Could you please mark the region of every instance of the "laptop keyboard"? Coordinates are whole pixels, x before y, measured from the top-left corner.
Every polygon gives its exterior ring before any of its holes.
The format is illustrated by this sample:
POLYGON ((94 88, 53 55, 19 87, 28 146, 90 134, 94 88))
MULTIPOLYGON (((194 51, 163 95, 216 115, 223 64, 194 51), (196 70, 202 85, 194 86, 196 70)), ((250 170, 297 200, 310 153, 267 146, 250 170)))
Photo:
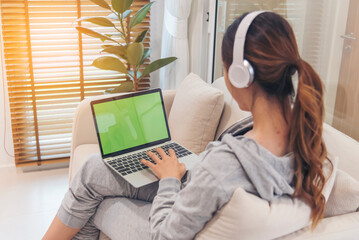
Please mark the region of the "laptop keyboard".
MULTIPOLYGON (((146 153, 148 150, 142 152, 138 152, 134 154, 127 155, 123 157, 119 157, 108 162, 113 168, 124 176, 129 174, 132 173, 140 171, 148 168, 148 167, 140 163, 140 159, 144 159, 149 161, 155 164, 155 163, 146 153)), ((176 143, 169 143, 169 144, 161 146, 162 150, 163 148, 167 155, 168 151, 171 147, 175 152, 178 158, 186 156, 192 154, 192 153, 178 144, 176 143)), ((155 148, 149 150, 155 153, 159 156, 157 152, 156 153, 155 148)))

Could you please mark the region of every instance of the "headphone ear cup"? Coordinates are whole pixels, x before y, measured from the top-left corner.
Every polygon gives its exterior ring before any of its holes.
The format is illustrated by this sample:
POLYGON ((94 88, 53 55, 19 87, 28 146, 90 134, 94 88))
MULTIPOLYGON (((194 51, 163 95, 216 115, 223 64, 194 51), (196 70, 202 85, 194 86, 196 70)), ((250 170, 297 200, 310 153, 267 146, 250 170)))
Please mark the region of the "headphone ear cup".
POLYGON ((244 59, 243 62, 243 64, 246 68, 248 72, 249 78, 248 76, 248 80, 247 87, 251 85, 253 83, 255 75, 254 69, 248 60, 244 59))
POLYGON ((229 80, 234 87, 239 88, 245 88, 249 86, 253 81, 255 77, 254 70, 250 63, 244 57, 244 53, 245 41, 247 33, 251 24, 256 17, 262 13, 267 11, 253 11, 255 12, 248 13, 241 21, 237 28, 234 40, 233 47, 233 60, 231 65, 228 70, 228 76, 229 80))
POLYGON ((254 70, 250 63, 246 60, 244 60, 242 65, 231 65, 228 71, 228 76, 231 83, 234 87, 239 88, 245 88, 247 87, 253 82, 254 78, 254 70))

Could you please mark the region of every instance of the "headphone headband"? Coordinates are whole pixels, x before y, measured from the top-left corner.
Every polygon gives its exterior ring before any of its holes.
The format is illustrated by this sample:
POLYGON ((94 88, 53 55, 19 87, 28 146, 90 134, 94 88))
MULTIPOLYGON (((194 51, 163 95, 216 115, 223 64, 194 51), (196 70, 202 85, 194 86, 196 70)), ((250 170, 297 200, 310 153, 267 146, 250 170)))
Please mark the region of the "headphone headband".
POLYGON ((242 20, 237 29, 234 41, 233 50, 233 61, 229 69, 229 79, 233 86, 240 88, 244 88, 249 86, 253 82, 254 78, 254 71, 252 67, 248 61, 244 57, 244 48, 246 36, 249 28, 251 24, 256 17, 262 13, 267 11, 255 11, 246 15, 242 20))

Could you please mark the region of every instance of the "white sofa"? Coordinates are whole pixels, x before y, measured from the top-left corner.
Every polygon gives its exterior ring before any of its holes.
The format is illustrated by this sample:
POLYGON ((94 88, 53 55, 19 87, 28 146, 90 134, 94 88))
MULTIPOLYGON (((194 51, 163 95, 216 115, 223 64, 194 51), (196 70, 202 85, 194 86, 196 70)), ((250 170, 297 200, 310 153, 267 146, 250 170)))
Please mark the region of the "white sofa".
MULTIPOLYGON (((230 239, 245 239, 271 239, 280 237, 280 239, 359 239, 359 212, 354 212, 332 217, 324 218, 312 233, 307 223, 300 227, 296 226, 296 222, 300 221, 308 223, 309 214, 300 215, 302 219, 296 216, 286 219, 278 219, 283 223, 278 223, 270 218, 266 219, 262 219, 267 229, 257 227, 256 216, 251 216, 248 220, 251 227, 244 227, 242 230, 240 226, 226 226, 231 225, 231 214, 240 215, 241 212, 236 213, 236 206, 241 207, 241 203, 235 199, 236 203, 227 204, 204 229, 201 233, 197 235, 196 239, 230 239), (218 231, 226 232, 226 234, 218 234, 218 231), (229 218, 229 223, 226 223, 225 217, 229 218), (283 227, 277 224, 288 224, 283 227), (253 225, 249 222, 254 220, 253 225)), ((73 125, 73 135, 70 165, 70 180, 92 153, 99 153, 98 144, 92 116, 90 108, 90 100, 108 97, 105 95, 95 97, 82 101, 77 110, 73 125)), ((324 137, 329 152, 334 155, 339 157, 338 168, 343 170, 348 173, 357 180, 359 180, 359 143, 328 125, 324 125, 324 137)), ((224 93, 224 108, 216 132, 215 139, 228 127, 240 119, 248 116, 248 113, 241 111, 228 93, 222 77, 213 84, 214 88, 221 89, 224 93)), ((163 92, 167 117, 170 114, 173 101, 176 95, 176 90, 168 90, 163 92)), ((264 201, 252 195, 238 189, 232 198, 246 199, 251 202, 264 201)), ((259 213, 275 211, 275 204, 261 203, 263 207, 254 210, 259 211, 259 213)), ((100 239, 107 239, 106 235, 101 233, 100 239)), ((292 214, 302 214, 297 211, 292 214)), ((290 205, 287 209, 291 212, 290 205)), ((287 210, 281 209, 282 212, 287 210)))

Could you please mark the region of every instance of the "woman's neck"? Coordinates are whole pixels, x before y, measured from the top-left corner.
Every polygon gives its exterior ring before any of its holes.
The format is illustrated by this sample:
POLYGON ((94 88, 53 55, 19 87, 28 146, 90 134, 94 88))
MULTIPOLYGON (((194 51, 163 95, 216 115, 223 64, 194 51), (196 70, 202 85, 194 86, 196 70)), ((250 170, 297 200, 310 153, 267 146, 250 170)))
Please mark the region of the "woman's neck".
POLYGON ((253 129, 244 136, 254 139, 258 143, 277 156, 282 156, 288 153, 289 130, 290 112, 290 108, 289 99, 282 103, 278 98, 269 96, 263 92, 257 94, 253 99, 251 110, 253 118, 253 129))

